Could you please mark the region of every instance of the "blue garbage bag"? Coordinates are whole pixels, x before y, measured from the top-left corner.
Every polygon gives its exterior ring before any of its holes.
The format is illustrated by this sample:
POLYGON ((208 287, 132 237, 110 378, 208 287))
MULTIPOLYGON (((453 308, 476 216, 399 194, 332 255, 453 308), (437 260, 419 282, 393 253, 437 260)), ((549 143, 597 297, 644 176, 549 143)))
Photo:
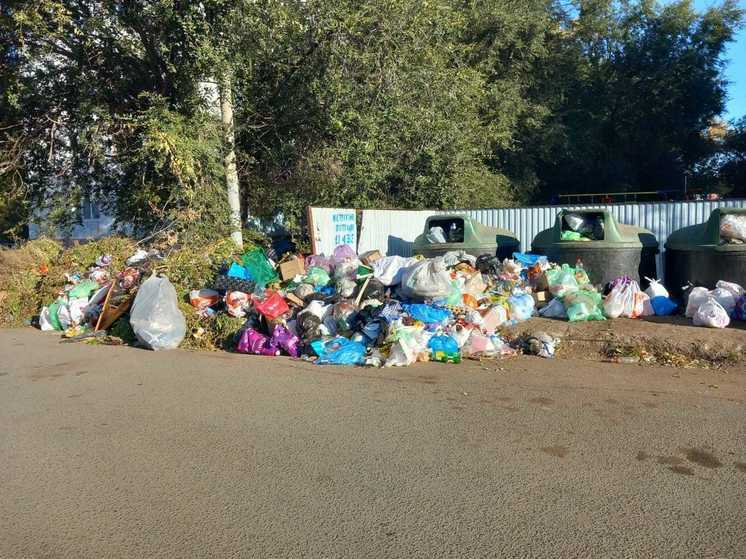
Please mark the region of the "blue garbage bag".
POLYGON ((228 277, 239 278, 239 279, 251 281, 253 279, 251 273, 246 268, 235 262, 233 262, 229 268, 227 274, 228 277))
POLYGON ((439 335, 437 336, 433 336, 428 342, 428 347, 431 351, 431 358, 433 361, 457 363, 460 363, 461 357, 458 344, 454 338, 444 335, 439 335))
POLYGON ((513 252, 513 259, 527 267, 530 267, 534 265, 538 262, 547 262, 547 257, 544 255, 540 255, 528 253, 513 252))
POLYGON ((365 358, 366 348, 364 344, 359 342, 353 341, 343 337, 337 337, 327 341, 316 340, 310 344, 319 357, 316 361, 317 365, 329 364, 334 365, 360 365, 364 363, 365 358))
POLYGON ((453 315, 448 309, 425 304, 409 304, 403 306, 405 311, 415 320, 428 324, 442 323, 453 315))
POLYGON ((656 316, 667 316, 672 315, 678 310, 678 304, 673 301, 668 297, 662 296, 657 296, 650 299, 650 303, 656 316))

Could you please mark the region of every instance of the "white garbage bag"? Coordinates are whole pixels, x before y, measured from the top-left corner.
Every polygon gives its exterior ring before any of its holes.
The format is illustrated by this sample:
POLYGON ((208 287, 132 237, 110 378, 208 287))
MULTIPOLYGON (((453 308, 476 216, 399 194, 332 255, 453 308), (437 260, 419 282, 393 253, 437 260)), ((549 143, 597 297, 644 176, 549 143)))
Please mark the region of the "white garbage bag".
POLYGON ((372 266, 374 273, 374 277, 380 281, 385 286, 397 285, 401 283, 402 276, 404 269, 418 262, 416 258, 407 258, 395 255, 382 258, 373 262, 372 266))
POLYGON ((402 274, 401 291, 402 296, 408 299, 418 300, 446 298, 451 292, 452 284, 450 275, 447 271, 445 263, 442 257, 420 261, 416 264, 405 269, 402 274))
POLYGON ((686 309, 685 316, 689 318, 693 317, 701 305, 706 302, 709 297, 709 291, 703 287, 694 287, 690 291, 686 309))
POLYGON ((186 330, 185 319, 178 306, 177 294, 173 286, 166 277, 151 276, 143 283, 138 291, 130 313, 130 323, 139 341, 152 350, 172 349, 177 348, 185 336, 186 330))
POLYGON ((703 326, 715 328, 726 328, 730 322, 729 316, 726 310, 713 298, 708 298, 697 310, 693 318, 693 322, 695 326, 703 326))
POLYGON ((658 279, 645 278, 651 283, 645 291, 649 298, 651 299, 658 296, 669 297, 669 292, 658 279))

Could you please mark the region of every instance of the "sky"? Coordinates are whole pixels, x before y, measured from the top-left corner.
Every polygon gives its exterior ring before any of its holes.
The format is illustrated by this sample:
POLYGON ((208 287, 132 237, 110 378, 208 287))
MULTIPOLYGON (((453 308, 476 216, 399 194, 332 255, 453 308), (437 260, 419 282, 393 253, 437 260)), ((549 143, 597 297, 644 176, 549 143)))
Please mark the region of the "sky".
MULTIPOLYGON (((728 99, 724 116, 728 120, 735 120, 746 116, 746 29, 741 29, 734 41, 728 47, 725 57, 728 61, 725 73, 726 79, 731 82, 728 88, 728 99)), ((703 10, 713 5, 720 4, 715 0, 695 0, 695 4, 698 9, 703 10)), ((740 0, 742 7, 746 10, 746 0, 740 0)))

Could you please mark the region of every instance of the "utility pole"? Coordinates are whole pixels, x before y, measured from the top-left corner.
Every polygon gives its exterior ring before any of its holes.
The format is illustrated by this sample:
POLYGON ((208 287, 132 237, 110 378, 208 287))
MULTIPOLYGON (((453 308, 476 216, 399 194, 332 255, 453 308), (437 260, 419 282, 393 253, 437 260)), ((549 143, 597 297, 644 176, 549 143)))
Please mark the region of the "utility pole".
POLYGON ((223 132, 225 177, 226 181, 227 193, 230 210, 231 238, 239 248, 243 248, 242 229, 239 186, 236 163, 232 91, 232 77, 228 70, 222 72, 219 83, 220 99, 220 109, 223 132))

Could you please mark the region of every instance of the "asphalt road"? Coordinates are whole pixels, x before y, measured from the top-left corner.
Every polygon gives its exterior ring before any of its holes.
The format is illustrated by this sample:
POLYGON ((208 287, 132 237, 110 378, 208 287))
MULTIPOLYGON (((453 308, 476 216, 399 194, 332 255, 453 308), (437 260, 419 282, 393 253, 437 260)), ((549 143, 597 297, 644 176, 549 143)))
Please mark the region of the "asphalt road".
POLYGON ((56 337, 29 330, 0 331, 0 558, 206 557, 713 557, 746 557, 746 371, 713 372, 524 358, 486 364, 422 365, 400 370, 325 368, 291 360, 176 351, 157 353, 125 348, 59 344, 56 337))

